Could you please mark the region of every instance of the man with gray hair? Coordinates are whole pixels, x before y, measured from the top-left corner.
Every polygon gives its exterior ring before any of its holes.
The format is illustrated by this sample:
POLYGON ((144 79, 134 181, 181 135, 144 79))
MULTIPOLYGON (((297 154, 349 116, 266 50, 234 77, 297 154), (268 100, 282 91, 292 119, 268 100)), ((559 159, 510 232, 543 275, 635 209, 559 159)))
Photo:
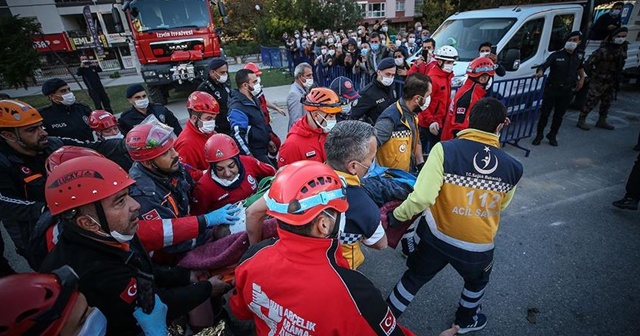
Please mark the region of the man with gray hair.
POLYGON ((289 114, 288 131, 292 126, 300 117, 304 116, 304 111, 302 103, 302 99, 314 84, 312 66, 305 62, 304 62, 297 65, 294 70, 294 76, 295 80, 290 89, 287 99, 287 107, 289 114))

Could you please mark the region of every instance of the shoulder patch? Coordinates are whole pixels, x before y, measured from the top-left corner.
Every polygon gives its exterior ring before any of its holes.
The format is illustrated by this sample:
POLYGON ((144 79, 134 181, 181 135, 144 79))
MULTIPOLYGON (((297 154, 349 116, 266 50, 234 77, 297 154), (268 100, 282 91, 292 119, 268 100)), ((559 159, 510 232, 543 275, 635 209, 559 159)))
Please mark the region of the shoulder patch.
POLYGON ((137 283, 136 279, 132 277, 127 285, 120 295, 120 298, 124 301, 129 304, 133 303, 137 297, 137 283))

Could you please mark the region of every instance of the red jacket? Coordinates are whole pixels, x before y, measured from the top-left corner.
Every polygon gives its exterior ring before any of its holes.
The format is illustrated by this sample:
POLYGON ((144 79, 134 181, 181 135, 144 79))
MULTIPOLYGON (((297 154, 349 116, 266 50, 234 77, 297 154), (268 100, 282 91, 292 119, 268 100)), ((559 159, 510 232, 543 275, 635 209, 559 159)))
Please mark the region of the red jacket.
POLYGON ((230 307, 236 317, 243 320, 253 319, 256 325, 256 335, 356 335, 360 336, 377 335, 414 335, 398 325, 396 319, 376 287, 361 273, 348 269, 348 265, 341 253, 339 242, 335 239, 328 239, 305 237, 282 230, 278 228, 279 240, 269 246, 263 248, 240 264, 235 270, 236 287, 230 299, 230 307))
POLYGON ((324 149, 324 145, 327 134, 320 128, 312 128, 308 123, 305 115, 293 124, 279 152, 278 167, 282 167, 291 163, 303 160, 308 160, 317 161, 323 163, 327 160, 324 149))
POLYGON ((441 141, 453 139, 458 132, 468 128, 470 112, 475 103, 486 95, 486 91, 483 86, 469 79, 467 79, 463 85, 456 93, 454 98, 453 103, 446 116, 444 125, 442 130, 441 137, 441 141))
POLYGON ((437 65, 437 61, 433 60, 429 62, 424 62, 424 61, 419 64, 418 64, 414 62, 410 69, 407 72, 407 76, 413 73, 420 73, 426 75, 428 75, 430 69, 437 65))
POLYGON ((209 137, 216 133, 205 134, 198 130, 190 121, 186 121, 186 126, 180 134, 175 142, 174 147, 178 153, 181 161, 195 182, 203 175, 203 171, 209 168, 209 163, 205 160, 204 149, 205 144, 209 137))
POLYGON ((432 85, 431 101, 429 106, 426 110, 419 113, 419 124, 421 127, 428 128, 433 122, 437 122, 440 128, 442 128, 447 111, 451 102, 451 80, 454 76, 453 72, 449 73, 445 72, 438 66, 433 66, 429 71, 428 75, 431 79, 432 85))
POLYGON ((222 206, 244 200, 257 191, 258 184, 260 180, 266 177, 275 175, 276 170, 271 166, 249 156, 239 155, 240 161, 244 169, 244 174, 241 174, 242 181, 238 187, 232 188, 224 187, 214 181, 211 177, 210 169, 206 171, 204 175, 197 182, 193 192, 192 200, 191 215, 197 215, 204 214, 210 211, 221 208, 222 206))

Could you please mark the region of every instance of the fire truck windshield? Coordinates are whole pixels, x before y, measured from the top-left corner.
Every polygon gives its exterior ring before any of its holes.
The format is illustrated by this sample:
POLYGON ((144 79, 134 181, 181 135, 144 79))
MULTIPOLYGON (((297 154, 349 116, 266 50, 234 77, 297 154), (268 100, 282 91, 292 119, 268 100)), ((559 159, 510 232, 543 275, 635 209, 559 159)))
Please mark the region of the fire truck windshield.
POLYGON ((210 22, 208 1, 200 0, 139 0, 132 3, 130 13, 134 28, 139 32, 162 30, 167 30, 181 28, 197 28, 206 27, 210 22))

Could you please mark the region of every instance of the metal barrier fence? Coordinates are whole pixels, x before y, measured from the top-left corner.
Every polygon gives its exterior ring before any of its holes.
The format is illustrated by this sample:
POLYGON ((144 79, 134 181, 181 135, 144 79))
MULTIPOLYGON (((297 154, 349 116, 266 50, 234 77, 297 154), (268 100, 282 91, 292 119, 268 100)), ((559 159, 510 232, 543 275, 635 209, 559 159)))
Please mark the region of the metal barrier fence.
POLYGON ((287 68, 292 75, 293 73, 294 67, 291 53, 285 49, 280 47, 267 47, 260 45, 260 52, 262 64, 266 66, 277 68, 287 68))

